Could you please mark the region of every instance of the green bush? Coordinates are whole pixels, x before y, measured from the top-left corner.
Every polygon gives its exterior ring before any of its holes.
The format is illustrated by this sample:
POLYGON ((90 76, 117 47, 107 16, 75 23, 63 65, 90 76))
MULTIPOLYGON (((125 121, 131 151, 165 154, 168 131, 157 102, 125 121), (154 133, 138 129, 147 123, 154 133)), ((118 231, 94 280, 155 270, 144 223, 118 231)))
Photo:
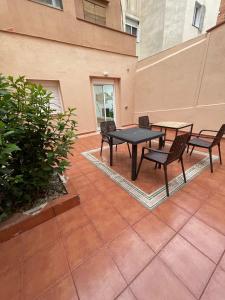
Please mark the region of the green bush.
POLYGON ((13 212, 22 210, 25 206, 27 208, 32 207, 36 200, 44 195, 48 189, 49 184, 55 174, 62 174, 69 165, 68 156, 72 148, 76 134, 75 109, 69 109, 64 113, 54 114, 54 110, 50 108, 51 93, 47 92, 41 85, 37 85, 29 82, 23 77, 15 79, 11 76, 7 77, 0 75, 0 219, 13 212))

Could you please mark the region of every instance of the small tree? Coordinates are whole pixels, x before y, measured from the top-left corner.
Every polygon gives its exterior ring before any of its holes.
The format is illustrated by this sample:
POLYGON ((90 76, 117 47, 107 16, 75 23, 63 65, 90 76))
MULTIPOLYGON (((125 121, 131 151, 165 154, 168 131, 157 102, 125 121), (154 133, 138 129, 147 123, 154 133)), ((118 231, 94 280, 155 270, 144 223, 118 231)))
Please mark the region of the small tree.
POLYGON ((75 115, 75 109, 69 109, 66 112, 55 115, 54 110, 50 108, 51 93, 47 92, 41 85, 37 85, 29 82, 23 77, 15 79, 11 76, 7 77, 1 75, 0 78, 0 215, 4 216, 11 212, 17 211, 24 207, 31 207, 37 199, 43 196, 48 189, 49 184, 55 174, 62 174, 69 165, 68 156, 74 143, 76 126, 75 115))

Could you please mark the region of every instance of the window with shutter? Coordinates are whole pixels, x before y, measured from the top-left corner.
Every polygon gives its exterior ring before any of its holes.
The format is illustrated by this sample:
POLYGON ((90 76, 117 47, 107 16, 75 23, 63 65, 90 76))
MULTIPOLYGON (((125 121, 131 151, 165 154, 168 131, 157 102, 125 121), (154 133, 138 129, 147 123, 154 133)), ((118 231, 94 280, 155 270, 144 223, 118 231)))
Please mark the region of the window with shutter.
POLYGON ((131 17, 126 17, 125 31, 130 34, 131 34, 137 38, 137 42, 141 41, 140 40, 139 23, 139 21, 129 18, 131 17))
POLYGON ((100 2, 92 0, 83 0, 84 14, 84 19, 88 21, 92 22, 96 24, 102 25, 106 25, 106 6, 100 2))
POLYGON ((52 93, 52 98, 50 102, 50 105, 53 110, 54 108, 54 114, 56 114, 62 112, 63 112, 62 102, 61 95, 60 91, 59 82, 55 81, 34 80, 28 80, 31 82, 42 85, 46 90, 52 93))
POLYGON ((202 31, 204 23, 205 14, 206 8, 205 6, 200 4, 200 3, 196 1, 195 4, 194 10, 193 21, 192 25, 197 28, 198 28, 199 31, 202 31))

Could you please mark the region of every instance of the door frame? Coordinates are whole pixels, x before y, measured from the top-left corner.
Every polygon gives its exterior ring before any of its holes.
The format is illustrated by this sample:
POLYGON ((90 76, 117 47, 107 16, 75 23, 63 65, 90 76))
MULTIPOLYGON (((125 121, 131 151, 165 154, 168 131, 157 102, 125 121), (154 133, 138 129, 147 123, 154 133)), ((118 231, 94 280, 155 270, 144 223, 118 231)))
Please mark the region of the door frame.
MULTIPOLYGON (((102 86, 107 85, 112 85, 113 87, 113 108, 114 118, 115 124, 117 119, 116 112, 116 84, 114 80, 92 80, 92 91, 94 104, 95 116, 95 121, 96 127, 95 125, 96 131, 100 131, 100 127, 99 129, 97 120, 96 105, 96 97, 94 87, 96 85, 102 86)), ((105 103, 105 96, 104 98, 104 105, 105 103)))

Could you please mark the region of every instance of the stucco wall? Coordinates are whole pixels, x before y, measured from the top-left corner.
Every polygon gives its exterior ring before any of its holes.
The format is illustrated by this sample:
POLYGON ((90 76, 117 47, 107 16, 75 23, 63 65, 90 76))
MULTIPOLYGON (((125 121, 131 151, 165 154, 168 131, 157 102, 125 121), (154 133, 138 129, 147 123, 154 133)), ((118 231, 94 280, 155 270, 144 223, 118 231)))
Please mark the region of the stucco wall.
POLYGON ((148 0, 146 1, 142 1, 141 10, 140 23, 141 37, 139 53, 141 58, 149 57, 148 56, 160 51, 163 49, 164 23, 166 0, 148 0))
POLYGON ((95 107, 92 95, 91 78, 102 78, 104 72, 108 72, 109 77, 116 78, 116 87, 117 123, 119 126, 133 123, 133 92, 135 68, 136 58, 122 55, 109 53, 102 51, 75 46, 57 42, 10 33, 0 32, 0 38, 1 42, 0 51, 0 69, 3 74, 20 75, 25 75, 28 79, 45 80, 59 80, 64 107, 72 106, 77 108, 77 115, 79 126, 79 133, 95 131, 96 129, 95 107), (126 105, 129 109, 124 109, 126 105))
POLYGON ((185 16, 185 20, 183 34, 183 41, 194 38, 195 37, 202 34, 203 31, 204 33, 205 32, 210 28, 216 25, 218 15, 219 11, 220 1, 222 0, 198 0, 199 3, 205 5, 206 9, 202 32, 199 31, 198 29, 193 26, 192 27, 193 18, 193 14, 196 0, 188 0, 187 3, 186 11, 185 16))
POLYGON ((141 34, 139 49, 139 58, 142 59, 183 42, 199 36, 207 30, 215 25, 217 21, 217 17, 219 10, 219 5, 221 0, 198 0, 198 2, 205 5, 206 7, 203 30, 200 31, 192 25, 195 5, 195 0, 140 0, 141 4, 140 24, 141 34))
POLYGON ((153 57, 139 62, 137 66, 135 84, 135 123, 137 120, 138 116, 148 114, 153 122, 164 120, 193 122, 195 125, 194 130, 196 131, 202 128, 218 128, 225 120, 225 77, 224 73, 225 67, 225 41, 224 37, 225 33, 225 25, 224 25, 199 38, 195 39, 190 42, 178 46, 153 57))
POLYGON ((107 27, 101 26, 82 20, 83 14, 82 0, 69 0, 63 1, 63 10, 57 9, 28 0, 0 0, 0 30, 9 31, 64 42, 82 46, 105 50, 128 55, 135 55, 136 51, 136 42, 135 37, 129 35, 123 32, 121 26, 121 9, 119 0, 110 1, 107 7, 107 27))

